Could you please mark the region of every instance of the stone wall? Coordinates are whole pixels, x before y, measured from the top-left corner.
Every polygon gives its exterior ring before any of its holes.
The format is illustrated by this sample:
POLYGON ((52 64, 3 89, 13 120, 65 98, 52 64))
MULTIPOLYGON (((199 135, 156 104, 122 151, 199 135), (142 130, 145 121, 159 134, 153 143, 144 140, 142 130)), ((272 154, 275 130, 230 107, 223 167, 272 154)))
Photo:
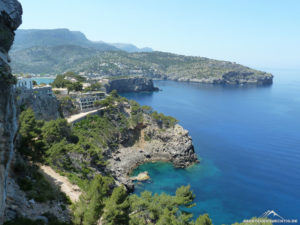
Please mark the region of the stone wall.
POLYGON ((19 2, 15 0, 0 0, 0 224, 3 224, 3 214, 5 206, 7 179, 9 168, 13 153, 14 145, 14 141, 16 133, 17 122, 16 117, 16 109, 15 105, 13 84, 15 84, 16 80, 11 74, 11 70, 8 64, 9 62, 8 52, 14 40, 14 32, 21 23, 22 8, 19 2))

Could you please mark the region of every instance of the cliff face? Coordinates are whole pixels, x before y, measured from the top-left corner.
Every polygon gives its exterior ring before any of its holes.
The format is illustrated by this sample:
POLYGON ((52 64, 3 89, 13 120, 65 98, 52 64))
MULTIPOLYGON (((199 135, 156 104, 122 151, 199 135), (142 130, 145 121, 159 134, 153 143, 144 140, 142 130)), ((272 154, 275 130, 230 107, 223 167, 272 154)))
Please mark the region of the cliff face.
POLYGON ((196 153, 195 153, 191 138, 186 130, 178 124, 173 128, 162 130, 150 120, 147 124, 144 124, 145 127, 139 131, 139 141, 134 146, 128 147, 123 147, 114 152, 109 160, 108 169, 117 182, 125 185, 130 191, 134 188, 132 180, 129 176, 132 170, 138 166, 146 162, 151 162, 162 161, 171 162, 176 168, 185 168, 193 164, 198 161, 196 153))
POLYGON ((26 108, 30 107, 34 111, 36 119, 49 121, 50 120, 54 120, 60 117, 59 108, 59 103, 56 97, 45 94, 26 93, 25 95, 24 93, 19 95, 17 102, 18 107, 21 108, 25 107, 26 108))
POLYGON ((1 0, 0 3, 0 224, 3 224, 3 214, 5 206, 7 178, 9 168, 13 152, 13 144, 16 131, 16 111, 14 99, 14 93, 13 86, 15 79, 12 75, 8 63, 9 61, 8 52, 14 40, 14 32, 21 23, 22 8, 19 2, 15 0, 1 0))
POLYGON ((118 90, 116 91, 120 93, 125 92, 135 92, 152 91, 156 91, 159 89, 155 87, 154 86, 152 79, 150 79, 142 77, 133 77, 131 78, 123 78, 111 80, 105 85, 106 89, 107 92, 111 92, 113 90, 118 90))

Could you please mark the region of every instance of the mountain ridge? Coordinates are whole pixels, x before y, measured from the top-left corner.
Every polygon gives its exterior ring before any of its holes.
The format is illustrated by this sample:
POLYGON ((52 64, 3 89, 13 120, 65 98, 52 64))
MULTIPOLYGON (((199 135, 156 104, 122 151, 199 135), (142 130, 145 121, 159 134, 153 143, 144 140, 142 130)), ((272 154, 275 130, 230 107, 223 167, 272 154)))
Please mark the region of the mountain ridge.
POLYGON ((87 38, 83 32, 79 31, 72 31, 66 28, 60 28, 56 29, 17 29, 15 39, 13 46, 13 50, 17 50, 24 49, 36 46, 48 46, 71 45, 78 45, 84 47, 89 47, 104 51, 121 51, 119 50, 130 52, 141 52, 146 51, 148 52, 153 51, 152 49, 147 47, 143 48, 139 48, 132 44, 122 43, 108 43, 101 41, 92 41, 87 38))

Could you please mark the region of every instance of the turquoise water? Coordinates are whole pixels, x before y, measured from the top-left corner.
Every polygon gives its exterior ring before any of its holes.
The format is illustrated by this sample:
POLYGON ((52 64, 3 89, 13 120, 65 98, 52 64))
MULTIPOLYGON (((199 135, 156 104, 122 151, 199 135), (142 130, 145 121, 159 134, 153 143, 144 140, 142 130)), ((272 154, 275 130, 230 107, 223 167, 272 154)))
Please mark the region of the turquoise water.
POLYGON ((137 183, 135 193, 139 193, 146 190, 158 193, 165 192, 174 194, 178 186, 190 184, 196 195, 197 206, 192 209, 196 216, 207 212, 213 220, 214 224, 228 224, 252 217, 259 216, 268 210, 273 210, 286 219, 300 219, 300 71, 271 71, 275 76, 274 85, 266 87, 235 87, 181 83, 169 81, 158 81, 154 83, 164 91, 152 93, 130 93, 124 94, 125 97, 136 100, 143 105, 150 105, 156 110, 176 117, 185 128, 189 130, 197 153, 201 159, 201 163, 187 169, 175 169, 171 164, 163 163, 147 163, 138 168, 135 173, 147 170, 151 177, 151 181, 143 183, 137 183))
POLYGON ((45 83, 48 84, 52 83, 54 80, 54 78, 42 77, 40 78, 31 78, 37 82, 37 84, 45 83))

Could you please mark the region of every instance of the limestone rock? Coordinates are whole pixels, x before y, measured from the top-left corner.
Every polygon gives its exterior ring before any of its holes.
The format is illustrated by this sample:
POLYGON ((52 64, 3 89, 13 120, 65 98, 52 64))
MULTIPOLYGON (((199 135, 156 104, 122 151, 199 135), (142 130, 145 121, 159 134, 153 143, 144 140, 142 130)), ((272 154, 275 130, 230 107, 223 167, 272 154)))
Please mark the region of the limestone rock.
POLYGON ((11 70, 8 64, 9 61, 8 52, 14 40, 14 32, 21 23, 22 8, 20 4, 17 0, 0 0, 0 74, 0 224, 3 224, 3 215, 5 207, 5 203, 7 187, 7 178, 14 147, 14 140, 16 132, 16 110, 15 106, 13 85, 15 81, 15 79, 11 73, 11 70))
POLYGON ((120 93, 123 92, 147 92, 158 91, 158 88, 154 87, 154 85, 152 79, 147 78, 143 77, 131 77, 127 78, 122 78, 110 80, 108 82, 105 86, 108 93, 112 91, 113 90, 118 90, 116 91, 120 93))

